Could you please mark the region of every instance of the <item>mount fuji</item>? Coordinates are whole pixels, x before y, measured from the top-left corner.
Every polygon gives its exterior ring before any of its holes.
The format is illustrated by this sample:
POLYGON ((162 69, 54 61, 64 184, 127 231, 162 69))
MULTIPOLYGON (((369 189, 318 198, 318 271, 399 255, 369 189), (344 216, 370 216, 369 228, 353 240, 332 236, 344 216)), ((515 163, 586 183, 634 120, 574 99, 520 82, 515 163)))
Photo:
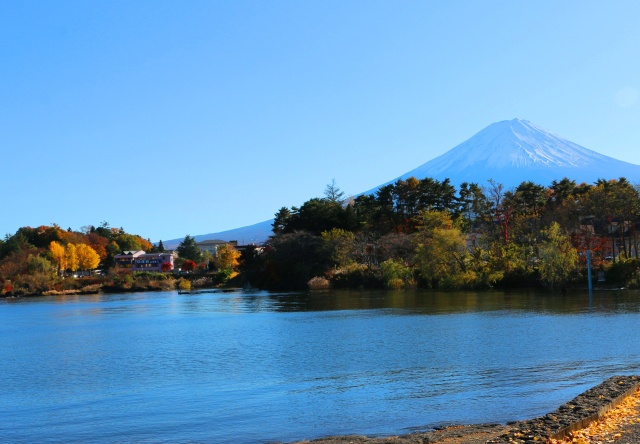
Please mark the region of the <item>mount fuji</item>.
MULTIPOLYGON (((584 182, 592 183, 600 179, 613 179, 624 177, 633 183, 640 181, 640 166, 612 158, 578 145, 548 131, 528 121, 519 119, 493 123, 467 140, 440 156, 388 182, 361 194, 370 194, 376 192, 382 186, 394 183, 398 180, 413 177, 420 179, 429 177, 442 181, 448 178, 453 186, 457 187, 463 182, 474 182, 483 187, 491 179, 508 189, 517 186, 524 181, 530 181, 548 187, 554 180, 558 181, 566 177, 580 183, 584 182)), ((266 240, 271 233, 272 219, 249 226, 222 232, 193 236, 199 241, 208 239, 237 240, 244 240, 258 243, 266 240)), ((175 248, 182 238, 163 242, 167 248, 175 248)))
MULTIPOLYGON (((614 159, 576 144, 530 122, 521 119, 493 123, 467 140, 441 155, 381 186, 412 177, 420 179, 430 177, 441 181, 449 177, 452 184, 457 186, 464 182, 475 182, 482 186, 492 179, 508 188, 517 186, 524 181, 530 181, 548 187, 553 180, 560 180, 567 177, 579 183, 583 182, 592 183, 598 180, 625 177, 632 182, 640 180, 640 166, 614 159)), ((379 186, 362 194, 375 193, 379 186)))

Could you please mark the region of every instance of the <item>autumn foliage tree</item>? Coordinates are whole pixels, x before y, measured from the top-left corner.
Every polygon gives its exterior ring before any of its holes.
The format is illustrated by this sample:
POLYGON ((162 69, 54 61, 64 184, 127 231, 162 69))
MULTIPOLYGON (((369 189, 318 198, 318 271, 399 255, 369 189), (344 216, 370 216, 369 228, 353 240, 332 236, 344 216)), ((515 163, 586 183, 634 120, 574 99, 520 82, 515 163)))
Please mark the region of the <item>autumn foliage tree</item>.
POLYGON ((151 251, 152 244, 140 236, 126 233, 122 228, 118 229, 109 227, 108 223, 104 222, 99 226, 86 225, 77 231, 71 229, 63 230, 58 225, 20 228, 12 235, 7 234, 0 242, 0 282, 11 282, 13 294, 36 294, 51 290, 76 285, 68 281, 61 280, 60 275, 66 271, 89 270, 97 268, 101 263, 104 268, 108 268, 114 264, 113 257, 129 247, 151 251))
POLYGON ((88 245, 84 244, 80 244, 76 246, 76 251, 78 260, 78 264, 81 270, 91 270, 97 268, 100 262, 100 257, 94 249, 88 245))
POLYGON ((554 221, 550 227, 542 232, 545 239, 540 248, 540 260, 539 271, 543 282, 548 285, 554 287, 564 287, 569 280, 572 274, 577 270, 578 258, 577 250, 571 245, 570 238, 562 232, 560 225, 554 221))
POLYGON ((64 247, 59 243, 55 241, 51 241, 49 248, 53 262, 56 264, 58 272, 62 272, 67 268, 66 255, 65 247, 64 247))
POLYGON ((68 244, 65 250, 65 256, 67 268, 74 272, 78 270, 79 263, 76 248, 74 244, 68 244))
POLYGON ((219 270, 224 271, 232 271, 237 268, 239 264, 238 260, 241 255, 232 245, 228 244, 224 244, 217 249, 217 254, 215 262, 219 270))
POLYGON ((185 260, 182 266, 182 270, 185 271, 192 271, 196 269, 197 265, 195 261, 189 260, 185 260))
POLYGON ((458 286, 463 281, 466 270, 466 257, 468 253, 464 235, 455 225, 447 212, 423 211, 418 221, 419 227, 416 239, 416 258, 418 270, 423 279, 435 287, 441 286, 452 287, 458 286))

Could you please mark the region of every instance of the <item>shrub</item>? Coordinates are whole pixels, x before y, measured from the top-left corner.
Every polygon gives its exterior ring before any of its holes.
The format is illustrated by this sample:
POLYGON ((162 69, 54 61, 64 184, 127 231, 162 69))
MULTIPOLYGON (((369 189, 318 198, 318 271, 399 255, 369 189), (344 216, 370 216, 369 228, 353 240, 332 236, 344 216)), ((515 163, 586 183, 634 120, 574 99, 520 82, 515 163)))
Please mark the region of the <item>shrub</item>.
POLYGON ((180 278, 178 282, 178 289, 184 291, 190 291, 191 289, 191 283, 189 280, 182 278, 180 278))
POLYGON ((398 289, 415 286, 412 269, 402 263, 390 259, 380 264, 380 269, 385 286, 392 289, 398 289))
POLYGON ((398 278, 392 278, 386 282, 386 287, 390 289, 397 290, 403 289, 405 287, 405 283, 402 279, 398 278))
POLYGON ((640 288, 640 268, 637 268, 633 273, 631 277, 627 280, 626 285, 629 288, 633 288, 635 289, 640 288))
POLYGON ((330 282, 328 279, 321 277, 315 277, 308 281, 308 285, 310 290, 325 290, 330 288, 331 286, 330 282))
POLYGON ((478 278, 477 274, 471 270, 466 270, 466 271, 454 274, 454 275, 445 277, 441 284, 442 288, 449 289, 469 289, 481 287, 483 284, 478 278))
POLYGON ((136 279, 143 278, 152 281, 159 281, 172 279, 172 275, 160 272, 140 271, 136 271, 132 273, 133 278, 136 279))
POLYGON ((362 264, 360 265, 354 265, 341 269, 333 271, 330 277, 330 281, 333 288, 384 288, 384 284, 379 273, 362 264))
POLYGON ((108 286, 115 290, 131 289, 134 281, 132 274, 127 271, 115 270, 110 274, 110 281, 108 286))
POLYGON ((10 281, 5 283, 3 283, 3 285, 0 291, 0 294, 4 295, 9 294, 11 294, 13 287, 10 281))
POLYGON ((621 284, 625 284, 633 279, 640 267, 640 261, 635 259, 620 259, 611 265, 606 271, 607 282, 621 284))
POLYGON ((233 273, 231 270, 219 270, 218 272, 213 275, 213 283, 216 285, 222 285, 226 283, 230 280, 233 273))

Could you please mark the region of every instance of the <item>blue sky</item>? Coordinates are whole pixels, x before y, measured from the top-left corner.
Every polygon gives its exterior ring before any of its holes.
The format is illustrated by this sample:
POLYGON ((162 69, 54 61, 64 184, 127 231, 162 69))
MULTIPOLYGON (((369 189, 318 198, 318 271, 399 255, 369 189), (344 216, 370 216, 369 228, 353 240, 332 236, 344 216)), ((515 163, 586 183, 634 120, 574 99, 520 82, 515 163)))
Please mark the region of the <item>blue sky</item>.
POLYGON ((188 1, 38 1, 4 2, 0 16, 0 172, 3 194, 0 206, 0 233, 14 233, 19 227, 57 224, 75 229, 104 221, 154 241, 233 229, 270 219, 280 207, 297 205, 320 195, 333 178, 346 193, 356 194, 390 180, 447 151, 493 122, 522 117, 580 145, 640 165, 640 26, 640 1, 448 1, 188 1))

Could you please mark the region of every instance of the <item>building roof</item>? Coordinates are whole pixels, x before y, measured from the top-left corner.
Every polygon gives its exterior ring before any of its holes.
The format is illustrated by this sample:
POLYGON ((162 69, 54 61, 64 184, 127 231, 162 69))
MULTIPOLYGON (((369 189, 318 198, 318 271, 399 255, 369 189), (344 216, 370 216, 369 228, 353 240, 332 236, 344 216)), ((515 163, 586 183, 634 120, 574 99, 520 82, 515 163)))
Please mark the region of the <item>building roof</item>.
POLYGON ((120 254, 115 255, 114 258, 119 258, 136 257, 140 255, 145 254, 145 251, 141 250, 137 250, 135 251, 124 251, 120 254))

